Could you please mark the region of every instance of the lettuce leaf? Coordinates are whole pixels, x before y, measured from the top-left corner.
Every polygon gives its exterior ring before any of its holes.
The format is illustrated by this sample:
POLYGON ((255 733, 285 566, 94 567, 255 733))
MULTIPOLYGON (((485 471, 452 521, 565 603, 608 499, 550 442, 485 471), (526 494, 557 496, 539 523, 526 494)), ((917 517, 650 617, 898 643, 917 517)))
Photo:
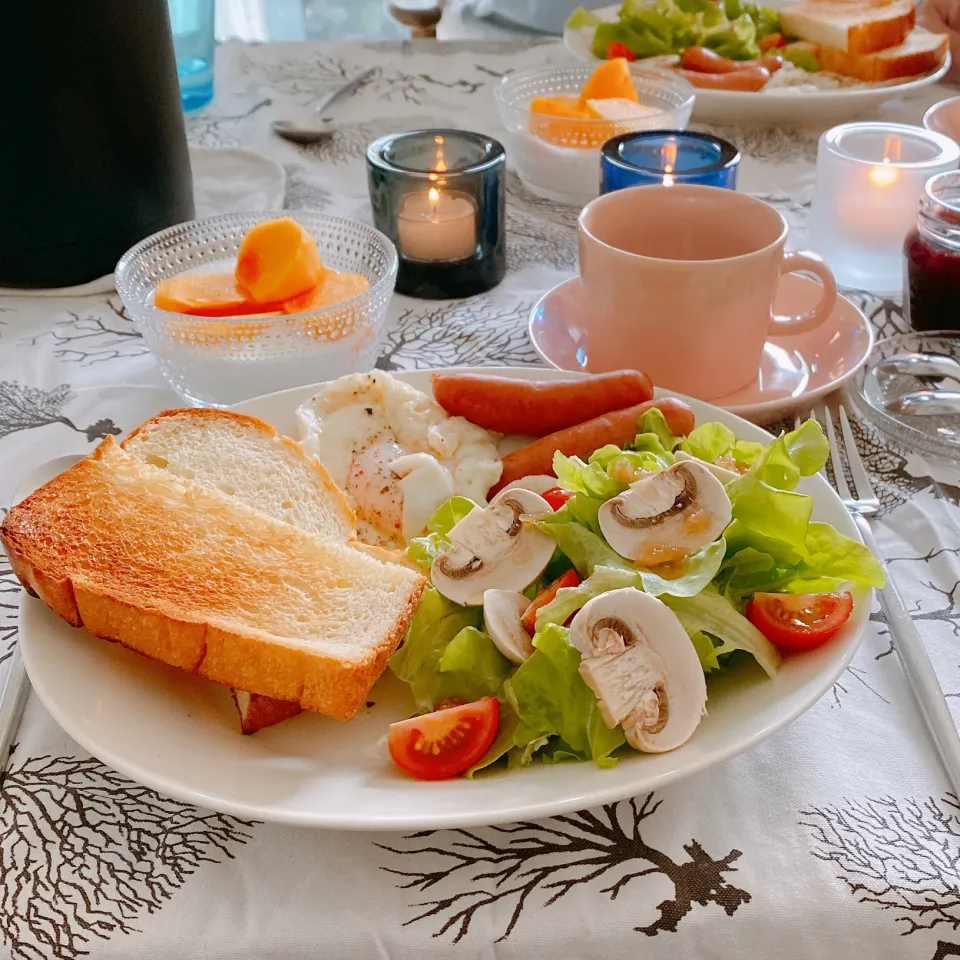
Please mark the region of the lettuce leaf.
MULTIPOLYGON (((642 415, 638 423, 638 434, 632 445, 632 449, 640 451, 649 451, 661 456, 669 454, 673 451, 681 439, 672 433, 661 410, 657 408, 651 408, 642 415)), ((674 462, 671 455, 668 464, 674 462)))
MULTIPOLYGON (((661 598, 677 615, 691 639, 697 634, 706 634, 717 641, 710 662, 719 657, 737 650, 749 652, 769 676, 775 675, 781 661, 778 651, 743 615, 738 612, 730 600, 720 594, 711 586, 694 597, 672 597, 666 594, 661 598)), ((704 650, 697 648, 703 662, 704 650)))
POLYGON ((532 522, 537 528, 555 540, 561 552, 568 558, 582 578, 589 577, 598 566, 612 567, 631 570, 632 566, 611 548, 601 536, 571 518, 570 514, 564 515, 564 511, 571 501, 563 508, 552 515, 548 515, 532 522))
MULTIPOLYGON (((424 591, 402 646, 390 659, 389 666, 396 676, 409 684, 417 709, 423 711, 431 710, 439 702, 450 697, 477 698, 464 696, 460 686, 462 678, 458 669, 442 673, 440 666, 449 645, 465 628, 482 628, 482 609, 462 607, 445 598, 434 587, 427 587, 424 591)), ((483 658, 480 651, 470 651, 474 641, 464 639, 449 665, 469 662, 471 656, 479 662, 483 658)))
POLYGON ((533 741, 546 737, 559 736, 564 743, 564 751, 579 760, 591 759, 600 767, 611 767, 617 762, 611 755, 626 742, 622 728, 609 729, 601 717, 596 697, 579 674, 580 654, 569 641, 569 629, 551 624, 536 634, 533 640, 535 652, 504 684, 504 695, 520 721, 515 734, 515 746, 525 747, 533 741))
POLYGON ((588 10, 583 7, 577 7, 570 15, 565 25, 567 29, 575 30, 587 27, 596 27, 602 22, 601 18, 593 12, 588 10))
POLYGON ((450 546, 449 532, 455 525, 477 506, 473 501, 459 495, 451 498, 439 507, 427 525, 428 536, 412 539, 406 551, 409 558, 420 565, 429 568, 437 556, 450 546))
POLYGON ((716 463, 721 458, 729 458, 737 465, 743 467, 752 465, 762 454, 764 447, 763 443, 739 440, 730 428, 719 422, 708 422, 697 427, 680 443, 679 449, 693 456, 710 463, 716 463))
POLYGON ((442 686, 440 699, 457 698, 468 702, 499 693, 504 682, 513 670, 513 665, 502 654, 487 634, 480 629, 471 626, 461 629, 445 648, 438 665, 442 686))

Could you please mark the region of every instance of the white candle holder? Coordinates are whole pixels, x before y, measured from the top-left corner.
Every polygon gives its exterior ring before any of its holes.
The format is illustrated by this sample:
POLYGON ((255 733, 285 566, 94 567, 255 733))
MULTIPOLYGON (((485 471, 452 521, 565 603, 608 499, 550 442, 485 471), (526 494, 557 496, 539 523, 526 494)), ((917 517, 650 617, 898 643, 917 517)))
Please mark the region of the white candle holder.
POLYGON ((904 238, 916 221, 918 205, 927 179, 938 173, 958 167, 960 148, 953 140, 934 132, 903 124, 863 122, 838 125, 820 137, 808 245, 828 262, 841 286, 866 290, 883 295, 898 295, 902 290, 904 238))

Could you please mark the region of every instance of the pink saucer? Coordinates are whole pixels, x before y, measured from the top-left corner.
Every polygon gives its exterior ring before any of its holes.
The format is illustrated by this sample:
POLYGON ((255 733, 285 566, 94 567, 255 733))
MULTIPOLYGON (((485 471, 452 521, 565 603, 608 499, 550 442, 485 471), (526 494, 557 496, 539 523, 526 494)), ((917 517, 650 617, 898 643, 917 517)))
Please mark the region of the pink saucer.
MULTIPOLYGON (((771 337, 766 343, 755 382, 734 394, 710 401, 715 405, 757 422, 770 422, 809 407, 812 401, 836 389, 857 372, 871 351, 874 339, 872 329, 861 311, 841 295, 829 320, 811 332, 792 336, 771 337)), ((534 347, 546 363, 561 370, 592 372, 589 357, 588 310, 583 303, 580 277, 575 277, 560 284, 545 294, 533 309, 529 323, 529 334, 534 347)), ((796 274, 782 276, 774 310, 781 314, 796 314, 810 309, 817 303, 819 286, 815 281, 796 274)))

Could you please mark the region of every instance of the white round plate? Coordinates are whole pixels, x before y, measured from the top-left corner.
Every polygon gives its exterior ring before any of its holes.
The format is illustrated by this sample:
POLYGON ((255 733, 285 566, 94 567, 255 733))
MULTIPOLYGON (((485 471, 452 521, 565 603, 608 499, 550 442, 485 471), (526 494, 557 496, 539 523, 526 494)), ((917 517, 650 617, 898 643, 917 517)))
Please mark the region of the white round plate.
MULTIPOLYGON (((608 771, 589 764, 535 765, 518 772, 433 783, 410 780, 390 763, 383 742, 388 724, 413 712, 407 689, 387 672, 369 696, 372 705, 347 724, 307 713, 250 736, 241 736, 225 689, 69 627, 39 601, 25 596, 20 607, 20 645, 31 682, 45 706, 70 736, 104 762, 149 787, 191 803, 248 818, 318 827, 360 830, 432 829, 533 819, 610 802, 664 786, 752 748, 810 708, 829 689, 853 657, 868 618, 869 602, 861 602, 836 640, 810 654, 787 660, 774 680, 769 679, 748 663, 709 682, 709 713, 689 742, 673 753, 631 756, 608 771)), ((317 388, 303 387, 245 402, 234 409, 263 418, 285 433, 295 435, 295 408, 317 388)), ((814 518, 831 523, 850 537, 859 538, 855 525, 824 479, 811 476, 800 487, 814 497, 814 518)), ((700 402, 690 401, 699 419, 724 421, 743 439, 769 440, 762 429, 700 402)), ((484 368, 484 372, 546 380, 571 376, 553 370, 484 368)), ((429 389, 430 371, 398 374, 417 387, 429 389)))
MULTIPOLYGON (((948 72, 950 65, 949 53, 945 62, 933 73, 903 82, 808 92, 800 92, 786 88, 756 93, 697 89, 692 120, 759 125, 780 125, 788 115, 792 124, 829 126, 847 121, 863 119, 885 102, 902 97, 937 82, 948 72)), ((577 30, 566 29, 563 36, 566 49, 581 61, 596 61, 591 48, 593 31, 587 27, 577 30)), ((618 19, 620 4, 592 11, 602 19, 613 21, 618 19)))
POLYGON ((194 187, 196 218, 228 213, 257 212, 282 208, 286 186, 286 173, 281 165, 263 155, 247 149, 191 147, 189 151, 194 187))

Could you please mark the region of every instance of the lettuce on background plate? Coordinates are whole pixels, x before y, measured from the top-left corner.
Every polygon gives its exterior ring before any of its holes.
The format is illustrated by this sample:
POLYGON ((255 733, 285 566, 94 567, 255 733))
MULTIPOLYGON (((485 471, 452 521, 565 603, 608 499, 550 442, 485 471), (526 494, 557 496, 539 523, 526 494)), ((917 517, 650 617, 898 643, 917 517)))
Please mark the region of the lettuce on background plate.
POLYGON ((448 534, 454 526, 478 505, 464 497, 457 495, 444 502, 436 511, 427 526, 428 536, 412 539, 406 551, 409 558, 420 565, 429 568, 438 555, 446 550, 450 544, 448 534))

